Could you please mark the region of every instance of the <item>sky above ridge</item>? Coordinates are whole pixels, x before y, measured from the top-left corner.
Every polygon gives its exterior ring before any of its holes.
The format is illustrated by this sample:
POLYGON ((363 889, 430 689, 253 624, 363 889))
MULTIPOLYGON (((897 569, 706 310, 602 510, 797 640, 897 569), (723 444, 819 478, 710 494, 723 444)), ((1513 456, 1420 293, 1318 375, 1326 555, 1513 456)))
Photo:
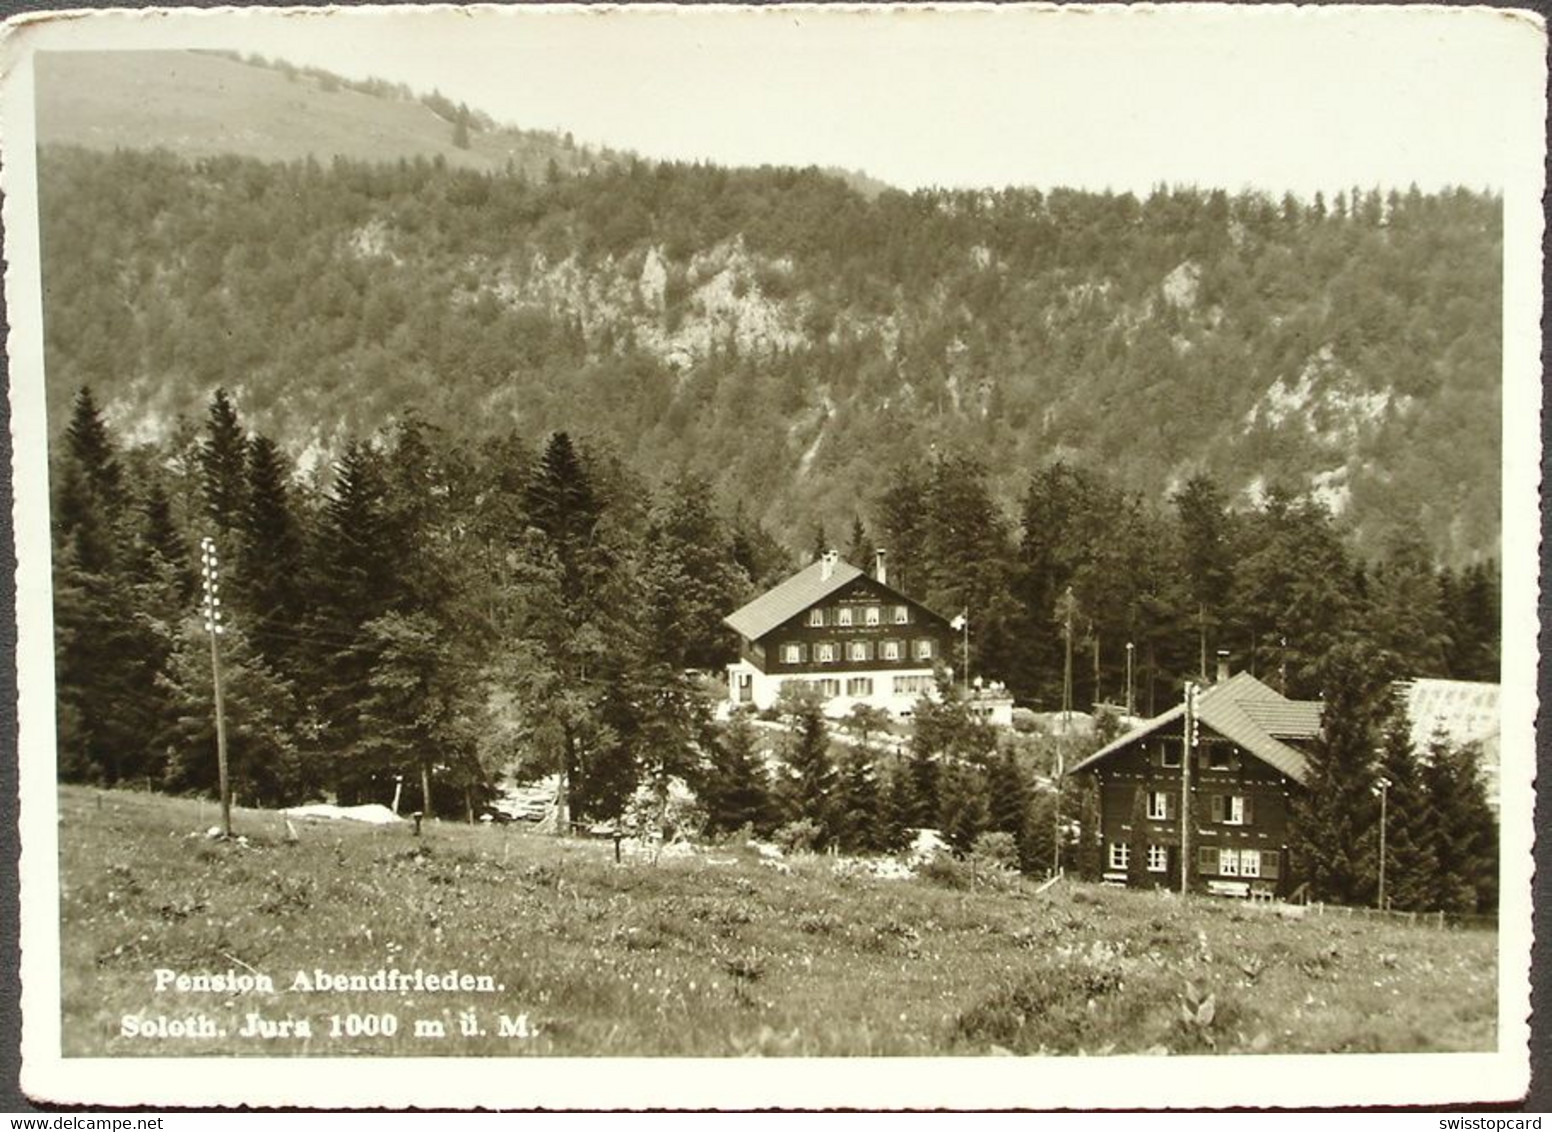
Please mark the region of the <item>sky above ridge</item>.
POLYGON ((287 15, 252 8, 238 15, 101 16, 63 28, 73 47, 222 47, 440 91, 516 126, 571 131, 578 140, 665 159, 857 168, 899 187, 1036 185, 1145 192, 1158 183, 1309 193, 1362 186, 1503 188, 1529 137, 1539 138, 1541 35, 1530 18, 1476 9, 1173 6, 1160 8, 756 9, 369 9, 287 15))

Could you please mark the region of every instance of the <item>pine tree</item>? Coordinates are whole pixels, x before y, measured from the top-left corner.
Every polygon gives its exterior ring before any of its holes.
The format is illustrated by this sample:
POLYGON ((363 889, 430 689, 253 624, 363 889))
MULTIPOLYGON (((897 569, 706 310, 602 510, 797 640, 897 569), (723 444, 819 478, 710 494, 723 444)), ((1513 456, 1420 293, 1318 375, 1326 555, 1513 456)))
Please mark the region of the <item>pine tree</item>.
POLYGON ((1274 486, 1262 511, 1242 522, 1241 550, 1233 585, 1235 619, 1240 629, 1277 648, 1279 674, 1272 684, 1291 697, 1307 696, 1321 687, 1324 659, 1356 625, 1358 610, 1352 581, 1358 574, 1346 547, 1334 529, 1329 513, 1316 503, 1295 498, 1292 493, 1274 486))
MULTIPOLYGON (((313 794, 320 784, 310 776, 289 727, 296 714, 290 686, 266 667, 234 625, 222 637, 222 680, 231 787, 240 804, 270 807, 294 804, 313 794)), ((213 684, 208 638, 198 619, 190 616, 175 626, 176 638, 166 670, 157 678, 166 702, 156 734, 166 760, 161 785, 172 792, 196 791, 213 797, 217 789, 218 773, 213 684)))
POLYGON ((154 576, 136 568, 139 556, 132 509, 126 515, 123 475, 113 440, 87 388, 79 392, 53 478, 58 482, 52 514, 56 694, 60 775, 71 779, 106 782, 142 781, 156 770, 157 756, 152 737, 160 705, 153 679, 164 655, 155 638, 152 620, 142 606, 142 582, 154 576))
POLYGON ((109 431, 89 387, 82 386, 74 400, 70 421, 66 429, 66 450, 86 480, 89 491, 105 505, 110 506, 120 501, 122 488, 121 469, 109 431))
POLYGON ((750 590, 749 577, 734 563, 730 535, 710 506, 710 487, 703 481, 686 477, 667 488, 652 513, 647 533, 645 577, 653 654, 676 668, 718 669, 732 659, 730 638, 721 619, 745 600, 750 590))
POLYGON ((989 764, 987 778, 988 829, 1013 835, 1022 860, 1029 854, 1025 842, 1029 834, 1027 824, 1030 801, 1028 787, 1012 746, 1004 746, 997 757, 989 764))
POLYGON ((1207 639, 1209 625, 1217 623, 1229 601, 1232 578, 1232 537, 1231 518, 1222 488, 1209 475, 1199 474, 1192 477, 1174 498, 1181 536, 1181 563, 1198 619, 1200 656, 1206 656, 1215 644, 1207 639))
POLYGON ((939 779, 939 813, 936 824, 957 854, 969 854, 976 838, 988 829, 988 808, 984 777, 977 767, 949 762, 941 768, 939 779))
POLYGON ((817 691, 809 684, 788 681, 778 699, 778 708, 791 730, 783 752, 789 775, 786 790, 790 820, 809 820, 823 831, 821 847, 833 838, 836 825, 833 812, 837 775, 830 753, 830 738, 817 691))
POLYGON ((811 562, 821 560, 831 549, 823 521, 816 521, 812 529, 809 554, 811 562))
POLYGON ((358 441, 348 444, 336 467, 333 488, 325 500, 316 542, 314 599, 308 620, 305 692, 309 697, 322 754, 329 767, 329 777, 345 804, 369 790, 370 765, 355 766, 356 744, 365 736, 360 710, 374 662, 373 641, 364 628, 389 610, 394 590, 385 514, 386 485, 379 455, 358 441))
POLYGON ((249 443, 242 519, 238 534, 237 567, 230 573, 243 604, 248 634, 256 650, 275 671, 294 676, 301 637, 308 615, 305 594, 305 561, 301 525, 289 490, 283 457, 271 439, 256 434, 249 443))
POLYGON ((83 387, 76 396, 56 477, 57 486, 51 512, 55 546, 70 546, 75 567, 90 574, 108 574, 115 570, 121 557, 119 519, 123 512, 124 497, 121 468, 110 435, 88 387, 83 387))
POLYGON ((902 852, 910 846, 913 836, 912 830, 917 827, 916 805, 917 801, 915 785, 907 766, 902 760, 893 758, 885 768, 881 790, 881 848, 890 852, 902 852))
POLYGON ((205 516, 212 525, 219 545, 228 552, 232 549, 233 537, 241 526, 246 492, 247 462, 247 443, 236 412, 225 390, 218 388, 212 397, 199 453, 205 516))
POLYGON ((1385 723, 1381 772, 1389 784, 1386 795, 1386 905, 1407 912, 1429 910, 1435 889, 1438 863, 1434 855, 1431 806, 1424 786, 1423 773, 1413 745, 1410 723, 1400 697, 1393 696, 1391 712, 1385 723))
POLYGON ((1394 669, 1411 677, 1443 676, 1446 672, 1447 624, 1441 610, 1440 582, 1426 544, 1416 530, 1395 530, 1386 541, 1384 557, 1374 575, 1371 588, 1373 598, 1368 616, 1370 626, 1369 637, 1379 649, 1389 654, 1389 662, 1394 669))
POLYGON ((1421 776, 1431 812, 1431 849, 1436 863, 1435 880, 1431 902, 1434 908, 1457 913, 1492 913, 1497 909, 1497 823, 1487 802, 1480 774, 1478 749, 1471 745, 1456 746, 1440 733, 1431 740, 1421 776))
POLYGON ((748 826, 761 835, 768 834, 773 823, 769 781, 759 749, 757 733, 745 714, 734 715, 722 730, 716 746, 705 792, 709 829, 713 832, 732 832, 748 826))
POLYGON ((363 626, 372 663, 365 687, 361 690, 359 756, 352 772, 378 784, 379 792, 399 773, 419 779, 420 807, 427 815, 439 812, 432 783, 434 763, 449 764, 465 768, 473 766, 476 731, 475 705, 471 697, 474 686, 463 666, 449 662, 442 626, 430 614, 389 612, 363 626))
POLYGON ((843 556, 845 560, 865 570, 870 568, 875 552, 875 547, 860 516, 854 516, 851 532, 846 550, 843 556))
POLYGON ((834 818, 839 846, 846 852, 869 852, 884 848, 886 843, 883 818, 883 802, 874 762, 866 747, 849 748, 840 761, 837 803, 834 818))
POLYGON ((141 523, 138 536, 136 574, 142 580, 154 579, 163 571, 170 571, 179 596, 186 601, 192 599, 195 585, 191 551, 172 518, 171 504, 161 479, 152 479, 141 509, 141 523))
POLYGON ((1363 839, 1377 823, 1374 759, 1379 737, 1378 716, 1384 702, 1385 674, 1373 652, 1353 645, 1343 645, 1332 651, 1322 666, 1320 678, 1324 691, 1321 730, 1307 753, 1308 773, 1304 788, 1292 806, 1296 857, 1316 899, 1353 904, 1369 901, 1374 879, 1370 857, 1363 851, 1363 839))
POLYGON ((599 560, 604 548, 597 539, 604 509, 594 490, 592 480, 566 432, 552 434, 524 493, 527 523, 544 536, 563 570, 562 597, 575 616, 586 617, 601 573, 605 572, 608 564, 599 560))

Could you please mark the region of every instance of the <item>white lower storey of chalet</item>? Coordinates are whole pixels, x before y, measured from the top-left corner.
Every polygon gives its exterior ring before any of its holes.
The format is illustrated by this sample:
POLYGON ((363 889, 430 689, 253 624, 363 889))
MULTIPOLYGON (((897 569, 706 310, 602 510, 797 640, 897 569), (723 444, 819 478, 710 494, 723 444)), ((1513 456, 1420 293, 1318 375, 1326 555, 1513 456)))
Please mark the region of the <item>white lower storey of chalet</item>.
POLYGON ((896 718, 910 717, 922 695, 936 695, 936 679, 932 667, 867 671, 766 673, 744 659, 727 666, 729 701, 733 708, 749 705, 763 711, 774 706, 784 683, 799 682, 816 686, 824 700, 824 714, 833 717, 846 716, 856 704, 866 704, 886 711, 896 718))

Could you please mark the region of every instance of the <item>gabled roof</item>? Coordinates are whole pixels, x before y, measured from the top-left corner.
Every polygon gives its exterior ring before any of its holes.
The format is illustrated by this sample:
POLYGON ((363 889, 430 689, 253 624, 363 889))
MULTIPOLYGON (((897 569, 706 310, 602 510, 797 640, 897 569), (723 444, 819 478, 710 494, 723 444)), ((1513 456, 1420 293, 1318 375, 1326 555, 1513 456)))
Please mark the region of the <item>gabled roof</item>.
MULTIPOLYGON (((1308 764, 1304 754, 1282 740, 1311 740, 1319 733, 1321 703, 1289 700, 1248 673, 1241 673, 1204 690, 1197 700, 1200 722, 1302 785, 1307 778, 1308 764)), ((1178 704, 1072 766, 1072 773, 1089 767, 1171 724, 1183 721, 1184 706, 1178 704)))
POLYGON ((835 560, 827 579, 823 560, 816 561, 723 619, 724 623, 749 640, 755 640, 863 575, 864 571, 847 562, 835 560))

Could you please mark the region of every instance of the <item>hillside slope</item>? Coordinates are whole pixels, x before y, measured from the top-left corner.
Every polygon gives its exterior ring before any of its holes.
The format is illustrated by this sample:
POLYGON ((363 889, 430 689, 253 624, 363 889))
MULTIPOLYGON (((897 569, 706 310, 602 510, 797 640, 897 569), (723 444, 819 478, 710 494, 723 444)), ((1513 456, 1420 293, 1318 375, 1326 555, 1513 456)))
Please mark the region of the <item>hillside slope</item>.
POLYGON ((585 176, 535 180, 416 163, 328 168, 49 148, 41 164, 49 401, 58 421, 77 387, 95 385, 118 423, 143 436, 165 435, 180 414, 198 414, 216 385, 234 390, 245 415, 307 461, 328 460, 349 431, 371 430, 411 406, 460 432, 576 430, 608 435, 647 476, 690 469, 804 546, 818 518, 838 537, 864 500, 878 499, 899 468, 937 451, 975 454, 1011 503, 1033 469, 1058 456, 1099 465, 1157 501, 1197 470, 1208 469, 1250 503, 1274 483, 1319 494, 1371 550, 1398 519, 1418 524, 1455 563, 1496 555, 1499 526, 1501 202, 1472 193, 1362 195, 1355 208, 1186 191, 1136 198, 1076 193, 883 193, 871 201, 819 172, 634 164, 585 176))
POLYGON ((352 160, 440 159, 453 167, 493 171, 511 168, 541 176, 552 158, 562 172, 582 167, 595 159, 553 134, 502 128, 470 129, 467 148, 455 145, 455 124, 406 91, 368 93, 325 74, 241 61, 225 55, 188 51, 43 53, 36 60, 38 138, 41 145, 60 144, 109 151, 117 148, 162 149, 189 159, 230 153, 267 161, 328 160, 337 156, 352 160))
POLYGON ((162 436, 220 385, 307 466, 328 463, 348 432, 371 430, 411 406, 462 431, 574 429, 608 435, 647 476, 693 470, 801 546, 821 520, 835 537, 909 465, 935 451, 975 454, 1010 504, 1035 468, 1057 457, 1102 466, 1154 501, 1205 469, 1253 505, 1276 483, 1318 496, 1373 550, 1397 521, 1417 524, 1455 564, 1497 555, 1500 522, 1501 202, 1493 196, 1354 188, 1327 202, 1185 189, 1148 196, 1021 190, 899 193, 858 174, 661 164, 575 148, 565 137, 503 128, 436 95, 201 52, 46 54, 37 63, 50 410, 59 415, 78 386, 92 384, 132 436, 162 436))

